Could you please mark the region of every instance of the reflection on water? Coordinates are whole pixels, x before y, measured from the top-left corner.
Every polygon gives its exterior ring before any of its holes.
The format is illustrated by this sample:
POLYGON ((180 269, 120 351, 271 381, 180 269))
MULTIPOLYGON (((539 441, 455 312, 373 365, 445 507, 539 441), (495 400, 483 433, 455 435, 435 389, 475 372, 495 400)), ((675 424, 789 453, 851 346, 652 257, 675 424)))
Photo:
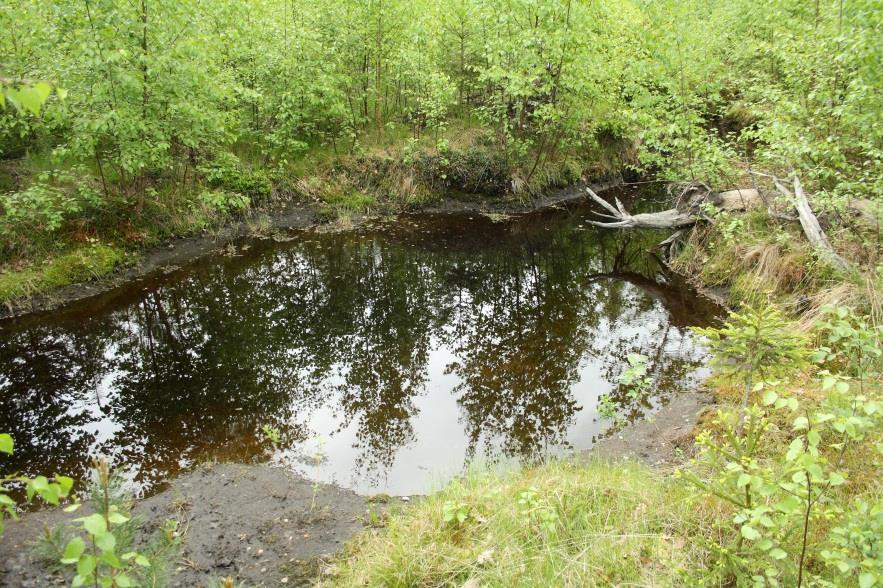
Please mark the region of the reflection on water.
MULTIPOLYGON (((205 459, 256 459, 273 451, 260 429, 266 424, 280 429, 283 441, 273 458, 309 476, 368 492, 413 493, 427 491, 433 481, 458 473, 470 459, 531 458, 547 453, 586 448, 604 427, 594 411, 599 394, 617 392, 615 382, 630 351, 647 355, 663 401, 697 376, 702 357, 685 327, 708 322, 715 311, 665 274, 646 250, 660 235, 635 232, 599 232, 586 226, 587 209, 576 207, 497 223, 477 214, 440 217, 408 217, 343 234, 299 233, 288 243, 247 242, 236 256, 219 256, 56 313, 0 325, 0 430, 15 435, 17 454, 2 467, 32 474, 54 472, 82 475, 90 455, 104 454, 129 467, 132 480, 145 492, 166 477, 205 459)), ((624 406, 637 415, 650 406, 624 406)))

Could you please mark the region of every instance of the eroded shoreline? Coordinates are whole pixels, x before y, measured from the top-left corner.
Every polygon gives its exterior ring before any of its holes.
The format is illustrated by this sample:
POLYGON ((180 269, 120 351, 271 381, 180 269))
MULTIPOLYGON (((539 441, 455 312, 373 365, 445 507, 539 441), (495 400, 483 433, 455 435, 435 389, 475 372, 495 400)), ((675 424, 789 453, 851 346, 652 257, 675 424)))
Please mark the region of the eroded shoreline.
MULTIPOLYGON (((290 230, 302 230, 332 226, 321 216, 317 203, 303 204, 298 203, 266 215, 267 224, 258 233, 246 220, 222 227, 213 234, 171 239, 142 251, 138 260, 96 280, 72 284, 51 292, 43 293, 9 303, 0 309, 0 328, 3 321, 52 311, 74 302, 110 292, 115 289, 147 278, 157 273, 170 271, 222 250, 224 246, 239 238, 284 232, 290 230)), ((586 197, 585 185, 597 192, 607 190, 622 184, 616 180, 607 182, 579 184, 553 191, 531 200, 523 201, 500 199, 459 199, 447 197, 439 202, 407 212, 426 214, 444 214, 470 212, 494 214, 521 215, 552 207, 582 200, 586 197)), ((347 228, 352 228, 369 219, 383 217, 383 214, 371 215, 358 214, 349 218, 347 228)))

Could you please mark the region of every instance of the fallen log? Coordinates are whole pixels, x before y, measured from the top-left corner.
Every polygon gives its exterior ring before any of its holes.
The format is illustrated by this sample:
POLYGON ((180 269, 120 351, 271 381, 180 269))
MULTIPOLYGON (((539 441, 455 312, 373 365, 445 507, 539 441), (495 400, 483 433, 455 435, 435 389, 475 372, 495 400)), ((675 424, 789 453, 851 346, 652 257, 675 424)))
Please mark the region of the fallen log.
POLYGON ((690 185, 685 189, 678 200, 680 206, 659 212, 631 214, 626 210, 618 198, 614 198, 615 206, 601 198, 589 188, 585 188, 591 198, 606 209, 611 214, 595 214, 612 220, 613 222, 589 221, 592 225, 608 228, 639 228, 678 229, 690 226, 701 220, 708 220, 703 211, 701 205, 707 202, 722 210, 744 210, 759 205, 762 201, 759 192, 754 189, 744 189, 715 193, 704 185, 690 185))
POLYGON ((586 189, 590 197, 612 214, 595 213, 599 216, 613 219, 615 222, 588 221, 593 225, 608 228, 678 228, 693 225, 697 219, 690 213, 676 208, 654 213, 643 213, 632 215, 626 211, 619 199, 615 198, 616 207, 599 197, 592 189, 587 187, 586 189))
POLYGON ((780 179, 772 175, 752 172, 756 175, 760 175, 770 178, 778 191, 784 196, 792 201, 798 213, 798 218, 804 233, 813 249, 824 259, 840 270, 847 270, 851 266, 846 260, 834 251, 815 214, 813 213, 799 178, 795 174, 793 180, 793 193, 784 185, 780 179))

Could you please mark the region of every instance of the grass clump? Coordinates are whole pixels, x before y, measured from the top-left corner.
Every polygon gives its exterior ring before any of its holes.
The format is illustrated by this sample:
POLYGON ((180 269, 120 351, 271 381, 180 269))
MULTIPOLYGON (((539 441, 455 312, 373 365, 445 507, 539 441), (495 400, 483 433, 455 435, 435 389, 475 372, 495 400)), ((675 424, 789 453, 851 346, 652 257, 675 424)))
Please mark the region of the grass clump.
POLYGON ((472 473, 390 519, 388 528, 365 535, 351 546, 335 577, 324 580, 324 586, 461 586, 469 582, 476 586, 605 586, 626 583, 661 586, 680 585, 680 570, 701 565, 706 553, 688 537, 703 532, 701 514, 689 503, 686 488, 648 469, 632 463, 612 465, 595 461, 584 464, 566 461, 509 474, 472 473))
POLYGON ((71 284, 92 280, 109 274, 125 260, 125 253, 121 248, 98 243, 92 243, 51 259, 40 265, 35 265, 21 269, 9 269, 0 273, 0 303, 8 303, 14 300, 60 288, 71 284))

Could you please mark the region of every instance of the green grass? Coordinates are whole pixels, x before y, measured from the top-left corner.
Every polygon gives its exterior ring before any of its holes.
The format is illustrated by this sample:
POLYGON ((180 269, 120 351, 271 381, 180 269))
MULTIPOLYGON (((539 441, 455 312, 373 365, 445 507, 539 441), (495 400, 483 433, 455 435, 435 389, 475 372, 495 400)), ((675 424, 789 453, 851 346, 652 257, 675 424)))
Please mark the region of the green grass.
POLYGON ((323 586, 382 586, 391 587, 454 586, 586 586, 634 585, 681 586, 681 570, 701 566, 706 554, 692 537, 704 534, 702 511, 689 501, 686 488, 660 473, 632 463, 609 464, 595 461, 587 463, 559 462, 510 474, 474 472, 390 518, 387 529, 369 532, 350 545, 336 576, 325 580, 323 586), (464 521, 447 520, 446 513, 465 513, 464 521))
POLYGON ((15 270, 11 269, 0 273, 0 303, 8 303, 14 300, 50 291, 72 284, 92 280, 109 274, 124 260, 125 254, 122 249, 102 244, 94 244, 78 248, 70 252, 51 259, 41 264, 15 270))

